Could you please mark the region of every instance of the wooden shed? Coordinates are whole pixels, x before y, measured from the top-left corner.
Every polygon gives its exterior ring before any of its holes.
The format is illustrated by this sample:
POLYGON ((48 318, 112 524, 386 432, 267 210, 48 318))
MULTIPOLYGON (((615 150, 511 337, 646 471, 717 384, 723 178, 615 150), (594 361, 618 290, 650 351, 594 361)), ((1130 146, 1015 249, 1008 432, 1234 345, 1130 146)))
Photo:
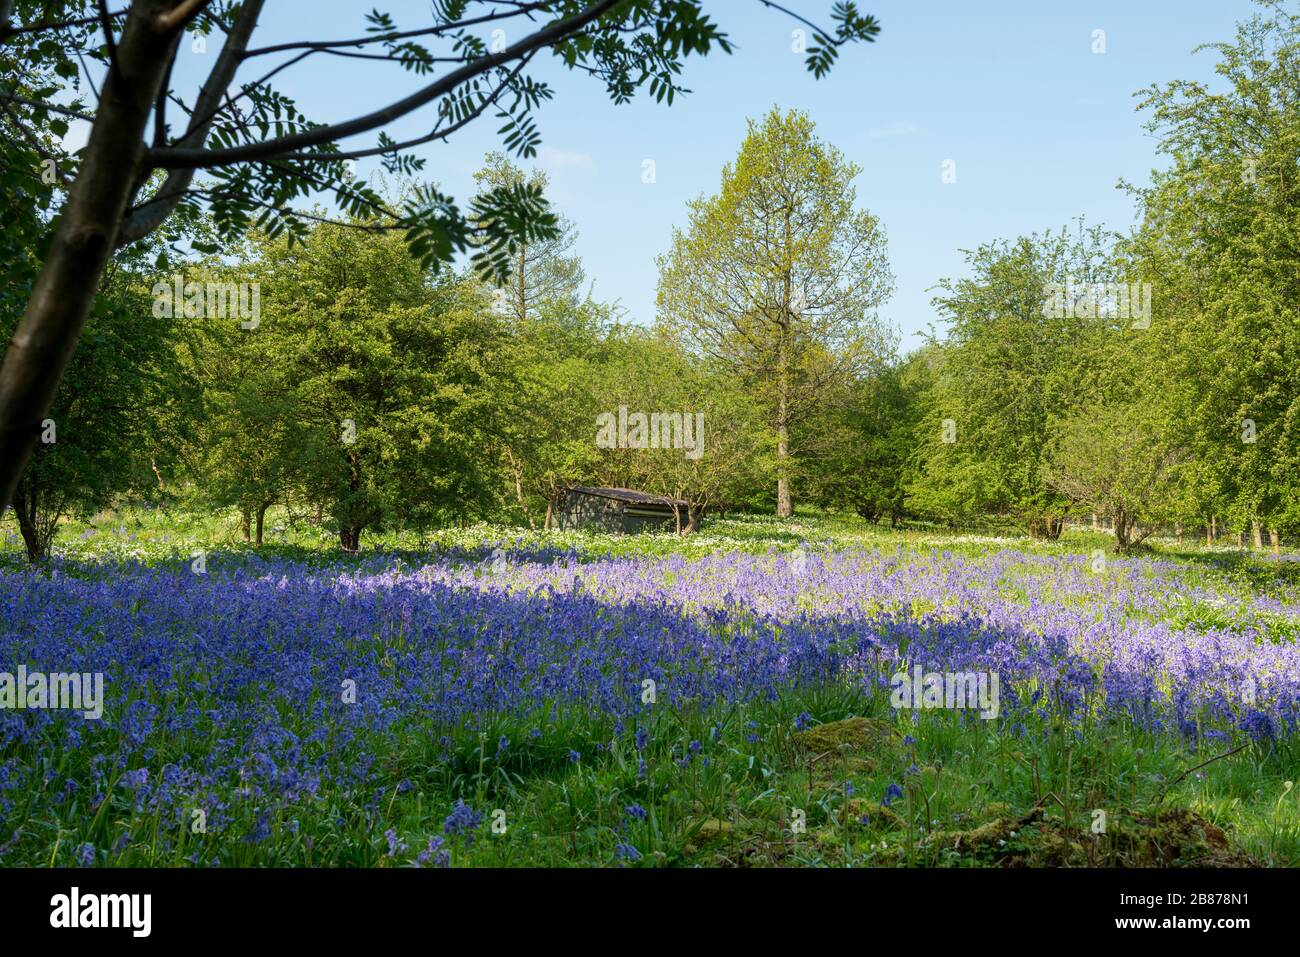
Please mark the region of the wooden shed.
POLYGON ((633 533, 645 531, 676 531, 679 513, 682 527, 688 523, 689 507, 687 501, 626 488, 570 486, 561 492, 557 506, 559 528, 585 528, 621 533, 633 533))

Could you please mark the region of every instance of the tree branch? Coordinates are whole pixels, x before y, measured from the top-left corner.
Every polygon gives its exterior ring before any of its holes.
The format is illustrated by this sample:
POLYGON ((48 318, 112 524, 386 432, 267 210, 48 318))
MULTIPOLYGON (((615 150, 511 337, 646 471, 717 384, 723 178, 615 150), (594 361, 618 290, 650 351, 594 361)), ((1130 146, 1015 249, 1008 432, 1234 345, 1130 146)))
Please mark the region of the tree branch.
POLYGON ((517 5, 517 9, 506 13, 495 13, 426 28, 395 33, 377 33, 366 37, 337 41, 310 41, 290 42, 249 50, 244 55, 245 59, 284 51, 307 49, 314 51, 326 51, 333 48, 363 46, 379 42, 438 35, 453 30, 523 15, 531 18, 531 14, 547 5, 551 0, 517 5))
MULTIPOLYGON (((0 0, 0 43, 19 35, 94 25, 102 22, 99 15, 50 23, 44 22, 13 28, 9 23, 9 16, 13 0, 0 0)), ((115 20, 126 15, 129 11, 124 9, 109 14, 110 20, 115 20)))
POLYGON ((454 71, 438 81, 407 97, 377 111, 338 124, 323 126, 257 143, 215 150, 169 148, 150 152, 147 157, 153 166, 170 169, 189 169, 206 168, 280 157, 295 150, 324 144, 382 127, 414 111, 481 74, 569 36, 603 15, 624 0, 596 0, 581 12, 567 19, 558 20, 501 52, 483 57, 454 71))
POLYGON ((165 33, 174 30, 181 30, 197 17, 212 0, 182 0, 178 5, 168 12, 158 17, 157 26, 160 31, 165 33))
MULTIPOLYGON (((196 100, 186 132, 178 142, 204 141, 222 98, 230 84, 241 60, 241 55, 254 31, 265 0, 245 0, 214 65, 196 100)), ((133 210, 123 222, 117 238, 119 247, 132 243, 153 231, 170 215, 185 193, 193 178, 194 168, 184 168, 170 172, 153 197, 133 210)), ((145 172, 156 167, 149 162, 152 151, 146 154, 145 172)))

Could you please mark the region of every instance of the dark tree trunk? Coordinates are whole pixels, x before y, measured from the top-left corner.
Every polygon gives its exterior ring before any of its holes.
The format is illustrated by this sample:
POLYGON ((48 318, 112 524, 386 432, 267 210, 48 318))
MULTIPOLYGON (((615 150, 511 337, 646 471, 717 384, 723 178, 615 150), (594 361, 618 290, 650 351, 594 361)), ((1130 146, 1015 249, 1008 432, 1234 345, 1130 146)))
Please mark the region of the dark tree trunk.
POLYGON ((48 543, 43 541, 37 520, 38 512, 38 502, 36 493, 26 491, 21 485, 15 495, 14 508, 29 563, 38 564, 45 560, 48 550, 48 543))
POLYGON ((0 367, 0 512, 11 501, 65 368, 74 351, 136 185, 145 146, 145 130, 175 42, 176 31, 160 31, 157 19, 170 8, 161 0, 137 0, 131 6, 116 48, 116 64, 106 74, 95 122, 42 269, 0 367))
POLYGON ((264 503, 258 507, 256 514, 255 531, 255 538, 254 542, 256 546, 261 546, 263 542, 264 520, 266 512, 271 503, 264 503))
POLYGON ((360 540, 363 527, 358 525, 345 524, 340 526, 340 540, 342 548, 348 552, 354 552, 358 550, 360 545, 360 540))

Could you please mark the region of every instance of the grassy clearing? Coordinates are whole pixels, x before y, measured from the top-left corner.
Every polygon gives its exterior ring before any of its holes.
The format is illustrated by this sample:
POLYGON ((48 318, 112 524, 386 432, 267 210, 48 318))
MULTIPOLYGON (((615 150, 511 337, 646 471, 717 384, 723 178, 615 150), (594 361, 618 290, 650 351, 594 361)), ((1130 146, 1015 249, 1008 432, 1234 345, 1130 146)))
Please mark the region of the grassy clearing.
MULTIPOLYGON (((320 746, 321 787, 313 793, 275 807, 249 799, 252 771, 197 785, 167 778, 169 767, 200 767, 222 727, 201 725, 132 744, 127 716, 138 702, 166 711, 169 702, 143 686, 115 705, 92 748, 60 748, 64 725, 44 726, 26 740, 9 736, 0 750, 4 800, 0 864, 458 866, 1040 866, 1300 865, 1300 791, 1294 787, 1300 752, 1292 739, 1202 741, 1201 747, 1119 722, 1080 725, 1045 707, 1011 727, 953 710, 894 711, 885 695, 831 683, 783 689, 775 698, 703 707, 648 707, 631 722, 569 708, 521 719, 499 714, 452 726, 411 715, 339 753, 320 746), (188 790, 183 800, 150 801, 132 783, 143 769, 152 788, 188 790), (363 777, 342 766, 360 756, 369 764, 363 777), (194 807, 204 808, 206 830, 194 833, 194 807)), ((697 538, 547 534, 480 526, 425 537, 376 538, 387 562, 462 561, 500 547, 523 556, 541 548, 571 550, 590 563, 611 556, 698 558, 715 553, 866 548, 894 554, 917 575, 956 555, 998 576, 1006 597, 1089 613, 1096 607, 1192 630, 1249 625, 1266 640, 1292 642, 1300 594, 1289 562, 1160 544, 1152 554, 1109 564, 1099 575, 1096 596, 1058 589, 1038 556, 1091 556, 1105 536, 1073 531, 1055 543, 872 527, 844 517, 803 515, 791 523, 759 518, 718 521, 697 538), (1150 576, 1150 594, 1120 586, 1150 576)), ((210 547, 213 572, 275 557, 310 558, 330 567, 364 560, 339 556, 312 527, 287 528, 258 552, 230 540, 231 524, 220 518, 152 513, 110 514, 64 534, 67 570, 113 578, 125 562, 184 562, 195 548, 210 547)), ((319 728, 307 707, 275 716, 310 751, 319 728)), ((6 564, 19 568, 12 542, 6 564)))

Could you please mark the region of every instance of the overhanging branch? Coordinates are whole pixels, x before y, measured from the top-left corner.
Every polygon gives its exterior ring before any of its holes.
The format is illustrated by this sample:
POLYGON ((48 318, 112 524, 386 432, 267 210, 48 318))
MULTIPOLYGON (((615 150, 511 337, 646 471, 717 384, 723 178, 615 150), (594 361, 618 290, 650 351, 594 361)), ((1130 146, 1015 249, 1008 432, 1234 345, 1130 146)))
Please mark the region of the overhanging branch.
POLYGON ((499 53, 486 56, 452 72, 438 81, 405 98, 374 112, 341 123, 323 126, 257 143, 215 150, 172 148, 149 151, 147 160, 153 167, 177 170, 207 168, 274 158, 380 128, 424 106, 477 76, 565 38, 602 16, 624 0, 597 0, 573 17, 556 21, 499 53))

